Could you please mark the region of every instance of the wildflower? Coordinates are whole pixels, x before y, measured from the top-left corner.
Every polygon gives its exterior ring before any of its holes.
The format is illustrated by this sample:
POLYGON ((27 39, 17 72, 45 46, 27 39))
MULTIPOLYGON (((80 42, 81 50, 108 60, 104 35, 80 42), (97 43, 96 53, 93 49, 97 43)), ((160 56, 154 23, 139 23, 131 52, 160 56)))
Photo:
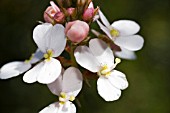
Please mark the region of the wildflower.
POLYGON ((84 40, 87 36, 89 32, 89 25, 85 22, 84 21, 76 20, 77 21, 69 22, 66 26, 66 27, 65 31, 66 35, 70 41, 71 40, 73 42, 78 43, 84 40))
POLYGON ((33 38, 39 49, 43 52, 45 60, 44 60, 38 64, 33 68, 26 73, 25 74, 23 77, 23 80, 28 83, 32 83, 37 81, 40 83, 47 84, 52 82, 56 80, 60 74, 62 68, 60 62, 56 59, 53 57, 58 57, 64 50, 66 43, 66 38, 64 33, 64 29, 63 25, 59 24, 53 25, 49 23, 46 23, 36 26, 33 32, 33 38))
POLYGON ((118 99, 121 95, 121 90, 122 90, 128 87, 128 83, 125 76, 126 75, 121 72, 114 69, 119 62, 120 64, 120 59, 116 58, 114 63, 114 58, 112 50, 110 49, 106 43, 99 39, 91 39, 89 43, 89 47, 85 46, 78 46, 75 51, 74 53, 77 63, 86 69, 94 73, 98 73, 96 74, 100 77, 99 78, 97 81, 97 89, 99 94, 104 100, 109 101, 113 101, 118 99))
MULTIPOLYGON (((134 54, 132 52, 135 51, 140 50, 143 46, 144 41, 142 37, 139 35, 134 35, 140 30, 140 26, 135 22, 130 20, 121 20, 113 22, 110 26, 110 24, 104 15, 101 11, 99 11, 99 15, 102 22, 101 24, 101 22, 97 20, 97 22, 100 27, 107 35, 116 45, 120 46, 120 47, 123 51, 120 52, 125 52, 131 53, 129 52, 131 51, 132 54, 128 54, 130 55, 134 54)), ((123 53, 118 52, 120 53, 116 54, 119 56, 120 55, 121 57, 123 53)), ((131 58, 132 56, 131 57, 127 57, 127 58, 131 58)))
POLYGON ((39 112, 40 113, 76 113, 76 108, 74 104, 70 101, 74 101, 76 97, 82 88, 82 82, 83 80, 81 72, 76 68, 74 67, 70 67, 64 71, 63 75, 62 75, 54 82, 50 84, 48 84, 48 86, 51 92, 55 95, 59 96, 59 102, 52 103, 52 104, 47 107, 46 107, 39 112))
POLYGON ((35 53, 31 55, 31 56, 28 60, 22 61, 16 61, 10 62, 1 67, 0 72, 0 79, 6 79, 10 78, 15 77, 25 72, 30 69, 32 64, 34 64, 41 60, 43 58, 43 54, 42 53, 38 48, 35 53))

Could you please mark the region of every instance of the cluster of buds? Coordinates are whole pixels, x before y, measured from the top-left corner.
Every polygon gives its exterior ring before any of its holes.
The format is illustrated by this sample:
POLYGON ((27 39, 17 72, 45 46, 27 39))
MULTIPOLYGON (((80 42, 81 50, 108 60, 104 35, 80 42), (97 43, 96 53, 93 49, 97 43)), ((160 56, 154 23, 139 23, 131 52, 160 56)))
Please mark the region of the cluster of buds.
POLYGON ((51 6, 47 7, 44 13, 44 18, 45 22, 38 25, 34 28, 33 33, 33 39, 38 47, 35 53, 31 55, 30 59, 23 61, 16 61, 8 63, 1 67, 0 72, 0 78, 5 79, 12 78, 24 73, 23 81, 27 83, 31 83, 38 82, 42 84, 46 84, 51 92, 59 97, 58 102, 53 103, 47 107, 41 110, 40 113, 76 113, 76 106, 72 103, 81 90, 83 83, 83 79, 89 86, 88 79, 97 80, 97 86, 98 94, 106 101, 114 101, 119 99, 121 95, 121 90, 128 88, 128 82, 125 74, 115 69, 117 65, 121 62, 120 58, 127 59, 136 59, 135 51, 139 50, 143 47, 144 39, 139 35, 135 34, 140 30, 140 26, 136 22, 129 20, 122 20, 116 21, 111 24, 109 22, 102 12, 98 7, 94 8, 92 0, 57 0, 56 3, 52 1, 50 3, 51 6), (90 25, 96 22, 99 26, 103 32, 101 33, 91 28, 90 25), (60 55, 64 52, 68 53, 69 57, 68 56, 60 55), (90 30, 96 37, 90 36, 90 30), (115 56, 120 57, 115 59, 115 56))
POLYGON ((59 6, 58 6, 52 1, 50 2, 51 6, 47 7, 47 8, 44 13, 44 19, 45 21, 54 25, 57 24, 61 24, 65 25, 66 23, 66 29, 65 31, 66 35, 72 42, 79 43, 84 40, 87 36, 89 32, 89 24, 93 22, 94 20, 94 18, 98 11, 98 8, 94 8, 93 3, 91 0, 79 0, 75 1, 69 0, 62 0, 64 1, 58 0, 57 2, 59 6), (79 32, 76 31, 79 30, 79 32), (60 9, 59 7, 60 5, 60 9))
POLYGON ((45 21, 50 23, 55 24, 59 23, 60 24, 64 24, 70 21, 78 20, 82 20, 88 22, 88 23, 92 22, 94 17, 97 13, 98 12, 98 8, 94 8, 93 3, 91 0, 79 0, 75 1, 69 0, 57 0, 58 6, 52 1, 50 2, 51 6, 50 6, 45 10, 44 15, 44 19, 45 21))

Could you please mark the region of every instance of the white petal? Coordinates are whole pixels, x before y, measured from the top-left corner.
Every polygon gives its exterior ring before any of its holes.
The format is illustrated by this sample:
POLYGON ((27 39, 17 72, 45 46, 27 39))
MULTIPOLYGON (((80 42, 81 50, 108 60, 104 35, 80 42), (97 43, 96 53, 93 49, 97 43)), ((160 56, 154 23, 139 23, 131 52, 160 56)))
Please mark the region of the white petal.
POLYGON ((91 1, 88 7, 89 8, 93 8, 94 9, 93 1, 92 3, 91 1))
POLYGON ((120 32, 120 36, 127 36, 136 34, 140 29, 140 27, 136 22, 128 20, 118 20, 120 21, 115 21, 111 26, 120 32))
POLYGON ((66 93, 72 92, 74 95, 74 96, 78 96, 77 95, 80 91, 82 89, 82 85, 83 79, 81 72, 79 71, 80 70, 74 67, 70 67, 64 72, 63 79, 63 87, 62 91, 66 93))
POLYGON ((59 61, 55 59, 51 58, 50 61, 44 61, 40 63, 26 73, 25 74, 23 78, 24 81, 28 83, 32 83, 38 81, 39 83, 48 84, 53 82, 57 79, 61 72, 61 65, 59 61))
POLYGON ((39 75, 37 79, 37 80, 39 83, 48 84, 53 82, 58 78, 61 73, 62 68, 60 62, 56 59, 51 58, 50 61, 45 62, 39 73, 39 75))
POLYGON ((101 11, 100 9, 99 11, 99 15, 102 22, 106 27, 109 27, 110 25, 109 21, 107 19, 101 11))
POLYGON ((102 24, 101 25, 100 21, 97 20, 97 22, 101 30, 106 33, 107 37, 108 36, 112 41, 113 39, 110 33, 110 30, 102 24))
POLYGON ((78 64, 85 68, 86 69, 92 72, 98 72, 100 69, 100 65, 96 58, 94 57, 90 50, 87 46, 79 46, 75 49, 74 54, 75 58, 78 64))
POLYGON ((31 64, 29 63, 27 63, 19 61, 16 61, 8 63, 3 66, 2 67, 0 70, 0 79, 6 79, 17 76, 20 74, 24 73, 26 71, 31 68, 31 64))
POLYGON ((72 103, 70 103, 70 113, 76 113, 76 108, 74 104, 72 103))
POLYGON ((89 43, 89 47, 94 56, 98 59, 98 63, 99 61, 101 65, 105 65, 105 64, 109 66, 109 67, 113 67, 114 63, 114 58, 112 50, 111 50, 107 44, 103 41, 99 39, 95 38, 96 39, 91 39, 89 43))
POLYGON ((37 81, 37 77, 38 77, 40 72, 39 72, 43 66, 45 64, 42 62, 38 64, 34 67, 25 73, 23 77, 23 81, 27 83, 33 83, 37 81))
POLYGON ((59 102, 58 102, 51 104, 40 111, 39 113, 76 113, 76 109, 75 105, 71 102, 67 101, 69 102, 66 102, 67 106, 63 105, 60 105, 59 102))
POLYGON ((35 53, 34 52, 33 57, 30 62, 32 64, 39 62, 43 57, 44 53, 40 51, 42 50, 38 49, 37 49, 35 53))
POLYGON ((48 49, 52 49, 54 53, 54 55, 52 56, 56 57, 60 55, 64 50, 66 45, 66 39, 64 31, 65 27, 64 29, 63 25, 59 24, 57 24, 53 26, 47 34, 46 37, 48 37, 46 41, 47 47, 48 49))
POLYGON ((64 104, 60 112, 58 113, 76 113, 76 108, 74 104, 72 102, 68 101, 67 100, 66 104, 64 104))
POLYGON ((60 75, 55 81, 47 85, 51 92, 56 95, 59 96, 62 91, 63 85, 62 87, 63 82, 62 78, 63 79, 62 75, 60 75))
POLYGON ((144 41, 144 39, 139 35, 132 35, 134 36, 121 37, 117 37, 115 41, 114 42, 115 44, 126 49, 130 50, 131 51, 135 51, 139 50, 143 47, 144 41))
POLYGON ((121 47, 121 51, 116 51, 114 52, 116 56, 123 59, 134 60, 136 59, 136 55, 134 51, 131 51, 121 47))
POLYGON ((6 71, 1 71, 0 74, 0 79, 7 79, 18 76, 19 75, 19 71, 13 70, 4 70, 6 71))
POLYGON ((38 25, 34 28, 33 33, 33 38, 38 47, 41 51, 45 53, 47 49, 46 45, 46 41, 48 38, 49 37, 45 37, 47 33, 48 33, 51 28, 52 30, 53 25, 52 27, 52 24, 48 23, 46 23, 38 25))
POLYGON ((38 25, 34 30, 33 32, 33 36, 34 40, 38 46, 41 51, 45 53, 46 53, 46 51, 50 49, 51 50, 53 50, 54 54, 53 56, 56 57, 60 55, 63 51, 65 47, 66 43, 66 39, 64 31, 64 29, 63 25, 59 24, 57 24, 53 26, 51 25, 53 24, 49 24, 45 23, 45 24, 38 25))
POLYGON ((127 88, 128 86, 128 84, 125 74, 119 71, 115 70, 114 69, 111 73, 111 74, 108 78, 108 79, 112 85, 119 89, 123 90, 127 88))
POLYGON ((99 19, 99 15, 95 15, 93 18, 93 22, 97 21, 99 19))
POLYGON ((59 110, 60 106, 59 102, 58 102, 51 104, 40 111, 39 113, 60 113, 59 110))
POLYGON ((106 101, 113 101, 119 99, 119 98, 121 95, 121 90, 113 86, 108 79, 103 77, 99 77, 99 79, 97 81, 97 89, 100 96, 106 101))

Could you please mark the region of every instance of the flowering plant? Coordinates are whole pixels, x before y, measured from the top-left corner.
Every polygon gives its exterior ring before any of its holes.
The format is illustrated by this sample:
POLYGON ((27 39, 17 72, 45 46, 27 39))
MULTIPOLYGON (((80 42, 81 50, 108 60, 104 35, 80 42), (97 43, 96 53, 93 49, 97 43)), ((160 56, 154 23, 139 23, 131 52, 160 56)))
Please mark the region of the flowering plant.
POLYGON ((104 15, 99 7, 94 8, 92 0, 56 0, 56 4, 51 0, 50 5, 44 12, 44 18, 45 22, 42 22, 34 28, 33 33, 33 39, 38 47, 35 53, 31 55, 30 59, 23 61, 16 61, 8 63, 1 67, 0 72, 0 78, 5 79, 12 78, 24 73, 23 81, 27 83, 31 83, 38 82, 42 84, 46 84, 51 92, 59 97, 58 102, 53 103, 47 107, 41 110, 40 113, 76 113, 76 107, 72 102, 82 89, 83 81, 90 79, 97 80, 97 90, 99 95, 106 101, 114 101, 118 99, 121 95, 121 90, 128 88, 128 82, 125 74, 115 69, 117 65, 121 62, 120 58, 127 59, 136 59, 135 51, 140 50, 143 46, 144 41, 141 36, 136 34, 140 29, 139 25, 135 22, 130 20, 122 20, 116 21, 111 24, 104 15), (93 23, 97 23, 103 32, 95 31, 90 25, 93 23), (63 52, 68 53, 68 57, 62 55, 63 52), (89 32, 92 32, 96 37, 92 37, 89 32))

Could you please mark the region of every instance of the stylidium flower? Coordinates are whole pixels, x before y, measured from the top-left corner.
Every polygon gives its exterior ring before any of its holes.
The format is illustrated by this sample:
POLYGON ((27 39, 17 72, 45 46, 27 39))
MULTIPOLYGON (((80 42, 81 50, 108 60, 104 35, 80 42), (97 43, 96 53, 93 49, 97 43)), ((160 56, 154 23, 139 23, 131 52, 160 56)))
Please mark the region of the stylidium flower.
POLYGON ((89 26, 86 22, 78 20, 75 21, 71 22, 70 21, 67 25, 66 23, 66 27, 65 31, 66 35, 70 41, 71 40, 73 42, 78 43, 84 40, 87 36, 89 32, 89 26))
POLYGON ((53 103, 39 112, 40 113, 76 113, 76 108, 74 104, 71 102, 75 100, 75 98, 78 94, 82 88, 82 86, 83 78, 81 73, 77 68, 73 67, 70 67, 64 71, 63 75, 59 76, 59 78, 57 80, 50 84, 48 84, 48 86, 51 92, 55 95, 59 96, 59 102, 57 102, 53 103))
POLYGON ((58 57, 64 50, 66 43, 66 39, 63 25, 59 24, 54 25, 47 23, 46 23, 36 26, 33 32, 33 38, 39 49, 43 52, 45 60, 44 60, 38 64, 30 70, 23 76, 23 80, 28 83, 32 83, 38 81, 39 83, 48 84, 56 80, 60 74, 62 68, 60 62, 56 59, 53 57, 58 57))
POLYGON ((15 77, 25 72, 30 69, 32 64, 34 64, 41 60, 43 58, 43 54, 38 48, 35 53, 31 55, 31 56, 28 60, 22 61, 16 61, 10 62, 1 67, 0 72, 0 79, 6 79, 10 78, 15 77))
MULTIPOLYGON (((119 46, 122 50, 122 51, 117 54, 116 52, 117 57, 118 56, 123 56, 125 51, 127 53, 132 53, 128 55, 133 55, 132 51, 133 52, 134 51, 140 50, 143 46, 144 41, 142 37, 140 35, 136 35, 136 33, 140 30, 140 26, 135 22, 130 20, 122 20, 116 21, 111 24, 108 21, 104 15, 101 11, 99 11, 99 15, 102 22, 102 24, 98 19, 97 22, 100 27, 114 43, 119 46), (131 52, 129 52, 130 50, 131 52)), ((135 57, 133 56, 127 56, 127 60, 128 58, 131 59, 135 57)))
POLYGON ((78 46, 74 52, 74 55, 76 59, 77 63, 86 69, 97 74, 99 77, 99 79, 97 81, 97 89, 99 94, 104 100, 109 101, 113 101, 118 99, 121 95, 121 90, 122 90, 128 87, 128 83, 124 74, 121 72, 114 69, 119 62, 120 64, 120 59, 116 58, 114 62, 114 58, 112 50, 108 47, 108 46, 106 43, 99 39, 91 39, 89 43, 89 47, 85 46, 78 46))

